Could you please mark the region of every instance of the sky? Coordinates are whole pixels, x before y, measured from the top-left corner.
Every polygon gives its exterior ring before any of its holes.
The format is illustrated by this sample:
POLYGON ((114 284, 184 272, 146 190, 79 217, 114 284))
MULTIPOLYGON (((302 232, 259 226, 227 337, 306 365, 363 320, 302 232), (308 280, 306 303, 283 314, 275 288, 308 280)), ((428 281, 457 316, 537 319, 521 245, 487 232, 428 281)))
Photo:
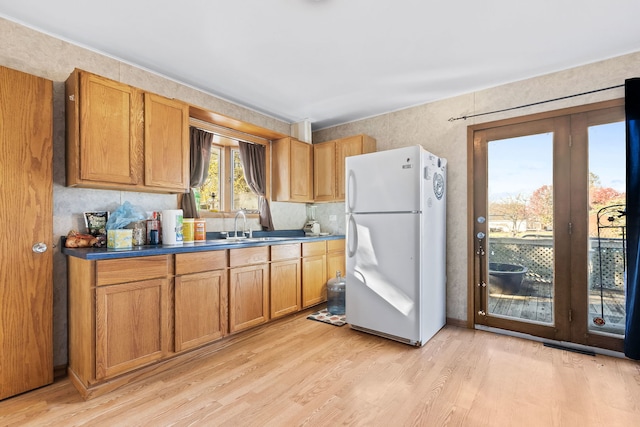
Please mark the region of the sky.
MULTIPOLYGON (((521 195, 528 197, 538 188, 544 185, 552 185, 552 133, 548 133, 489 142, 489 198, 492 202, 507 197, 521 195)), ((619 122, 603 125, 589 127, 589 170, 599 176, 601 187, 610 187, 620 192, 625 192, 625 122, 619 122)))

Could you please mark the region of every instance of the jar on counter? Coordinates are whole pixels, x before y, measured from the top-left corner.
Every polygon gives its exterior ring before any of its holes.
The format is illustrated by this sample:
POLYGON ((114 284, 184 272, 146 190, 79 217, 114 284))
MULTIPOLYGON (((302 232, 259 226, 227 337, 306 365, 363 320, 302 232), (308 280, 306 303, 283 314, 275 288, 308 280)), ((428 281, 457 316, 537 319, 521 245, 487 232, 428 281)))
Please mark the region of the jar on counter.
POLYGON ((139 221, 135 221, 126 226, 125 228, 132 229, 132 246, 140 246, 145 245, 147 241, 146 236, 147 232, 146 231, 146 220, 141 220, 139 221))
POLYGON ((192 218, 183 218, 183 242, 188 243, 189 243, 194 241, 194 219, 192 218))
POLYGON ((335 278, 331 279, 327 282, 327 309, 331 315, 344 315, 345 313, 346 293, 345 295, 346 287, 346 282, 345 278, 341 276, 341 272, 337 270, 335 278))
POLYGON ((205 241, 206 239, 206 220, 203 218, 198 218, 194 220, 194 240, 197 241, 205 241))

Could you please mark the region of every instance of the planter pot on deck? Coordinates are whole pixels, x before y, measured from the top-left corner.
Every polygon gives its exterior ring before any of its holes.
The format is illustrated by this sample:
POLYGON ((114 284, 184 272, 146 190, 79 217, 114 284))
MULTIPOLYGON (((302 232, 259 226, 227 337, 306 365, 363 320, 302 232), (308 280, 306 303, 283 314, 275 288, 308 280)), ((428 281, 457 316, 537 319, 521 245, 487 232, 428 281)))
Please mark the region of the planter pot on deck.
POLYGON ((527 267, 520 265, 501 263, 493 263, 489 263, 489 281, 490 289, 497 291, 503 294, 516 294, 518 293, 528 269, 527 267))

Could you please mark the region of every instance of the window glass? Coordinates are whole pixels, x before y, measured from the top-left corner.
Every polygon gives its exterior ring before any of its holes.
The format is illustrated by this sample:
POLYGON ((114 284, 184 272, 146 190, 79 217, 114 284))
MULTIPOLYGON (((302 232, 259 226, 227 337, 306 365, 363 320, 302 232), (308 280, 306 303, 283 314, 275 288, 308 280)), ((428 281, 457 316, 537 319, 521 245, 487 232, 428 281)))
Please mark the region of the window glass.
POLYGON ((245 178, 245 175, 240 156, 239 150, 232 149, 231 164, 231 168, 233 179, 233 184, 231 188, 232 198, 231 196, 232 204, 231 208, 233 211, 242 209, 251 210, 258 210, 258 197, 249 187, 245 178))
POLYGON ((199 209, 205 211, 217 212, 221 210, 220 200, 222 200, 222 196, 220 184, 222 180, 221 177, 221 147, 213 145, 211 151, 211 156, 209 166, 209 174, 207 179, 203 185, 199 189, 199 209))
POLYGON ((237 146, 238 142, 227 138, 218 139, 219 144, 215 144, 216 138, 212 146, 208 177, 204 184, 199 188, 199 203, 200 211, 219 212, 236 211, 242 209, 252 212, 257 212, 258 206, 258 196, 252 192, 246 181, 244 171, 237 146))

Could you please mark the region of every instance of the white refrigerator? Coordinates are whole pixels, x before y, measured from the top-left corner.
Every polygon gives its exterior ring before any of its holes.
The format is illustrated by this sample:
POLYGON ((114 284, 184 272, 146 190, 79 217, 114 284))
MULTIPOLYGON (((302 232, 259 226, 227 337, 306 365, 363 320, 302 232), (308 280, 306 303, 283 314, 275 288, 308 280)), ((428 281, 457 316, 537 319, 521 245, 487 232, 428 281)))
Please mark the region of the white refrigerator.
POLYGON ((417 145, 397 149, 347 157, 345 174, 346 243, 346 320, 351 328, 421 347, 445 325, 446 287, 445 249, 446 235, 446 160, 431 153, 417 145))

